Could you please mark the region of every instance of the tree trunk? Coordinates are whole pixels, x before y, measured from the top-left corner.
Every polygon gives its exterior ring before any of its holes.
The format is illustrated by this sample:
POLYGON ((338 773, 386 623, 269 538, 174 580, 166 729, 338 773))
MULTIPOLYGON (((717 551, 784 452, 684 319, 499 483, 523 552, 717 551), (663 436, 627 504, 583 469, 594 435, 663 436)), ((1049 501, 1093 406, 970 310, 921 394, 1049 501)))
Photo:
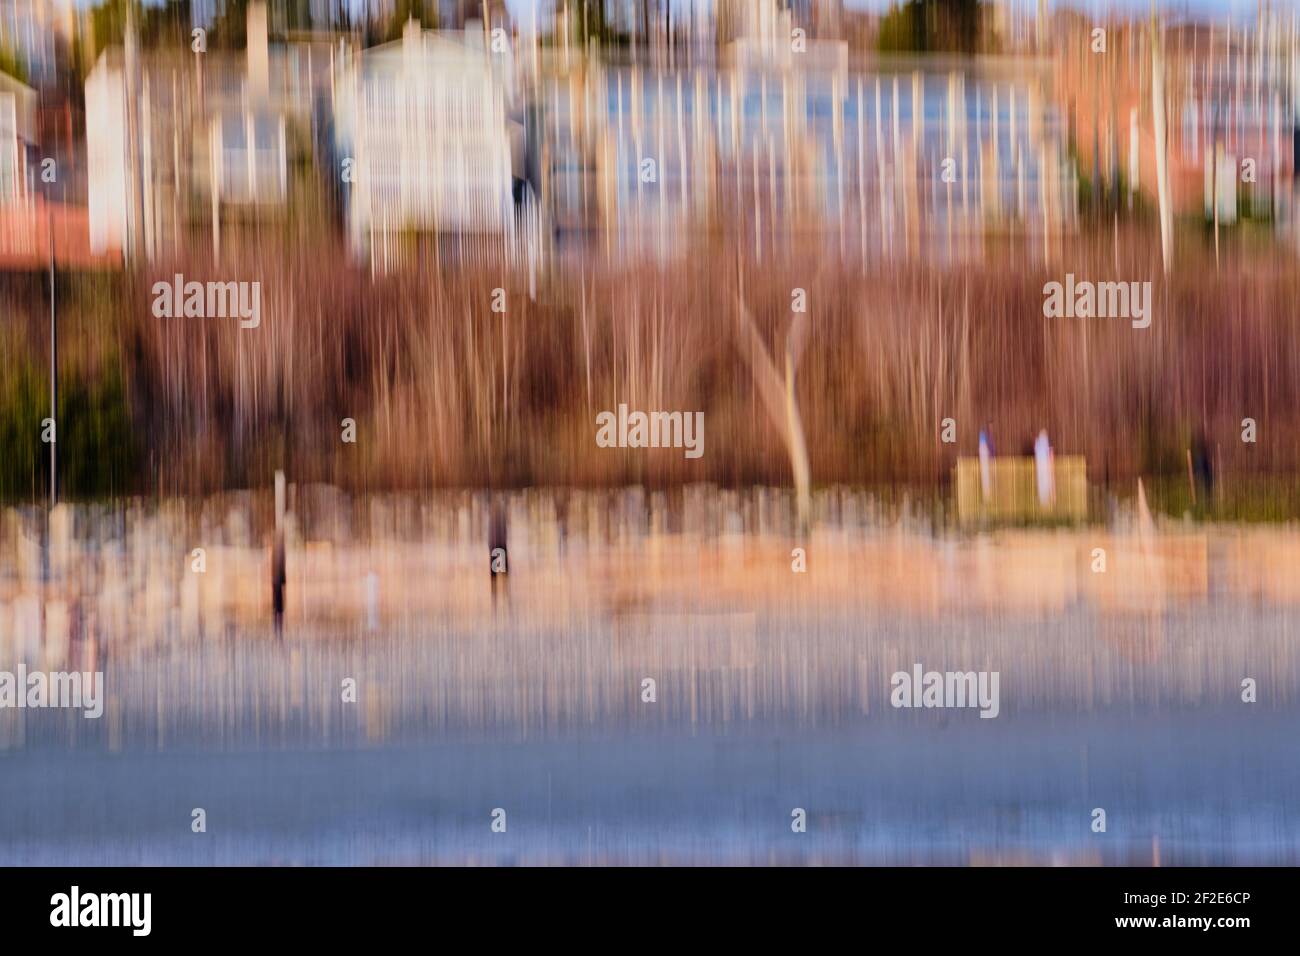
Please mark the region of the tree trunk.
MULTIPOLYGON (((1171 200, 1168 173, 1164 79, 1164 61, 1159 22, 1153 8, 1151 25, 1152 73, 1152 97, 1158 194, 1163 268, 1166 275, 1170 272, 1172 260, 1172 215, 1170 207, 1171 200)), ((1217 205, 1217 195, 1213 200, 1217 205)))
POLYGON ((777 428, 790 459, 795 485, 798 533, 801 538, 809 532, 811 521, 811 472, 805 437, 795 389, 795 375, 807 332, 807 315, 796 312, 786 340, 784 363, 785 375, 780 374, 743 300, 738 295, 737 302, 743 341, 737 343, 753 374, 759 395, 773 425, 777 428))

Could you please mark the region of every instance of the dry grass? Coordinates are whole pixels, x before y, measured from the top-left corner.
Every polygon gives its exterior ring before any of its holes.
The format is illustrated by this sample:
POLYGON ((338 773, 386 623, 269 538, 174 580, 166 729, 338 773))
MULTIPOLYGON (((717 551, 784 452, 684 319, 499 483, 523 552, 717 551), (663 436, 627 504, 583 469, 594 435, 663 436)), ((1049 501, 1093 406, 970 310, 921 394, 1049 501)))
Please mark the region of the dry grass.
MULTIPOLYGON (((1012 256, 974 268, 936 270, 919 264, 869 269, 792 257, 758 266, 720 248, 698 248, 676 265, 571 265, 543 277, 531 302, 525 276, 484 267, 406 272, 378 279, 333 257, 304 250, 212 265, 186 262, 95 280, 96 295, 70 295, 63 320, 92 337, 115 339, 127 370, 135 429, 149 449, 137 490, 172 494, 262 484, 281 466, 297 481, 323 480, 351 488, 556 484, 789 483, 789 464, 737 347, 736 298, 739 288, 769 343, 784 337, 794 287, 807 289, 811 331, 796 385, 816 483, 941 480, 989 422, 998 454, 1017 453, 1045 426, 1060 452, 1085 455, 1091 480, 1180 472, 1191 435, 1201 430, 1224 472, 1290 472, 1300 466, 1300 324, 1294 311, 1300 279, 1281 254, 1239 259, 1216 277, 1201 256, 1185 256, 1171 282, 1160 280, 1157 249, 1140 233, 1112 247, 1109 237, 1083 241, 1050 269, 1021 267, 1012 256), (1068 272, 1089 280, 1154 280, 1155 322, 1144 332, 1121 320, 1043 319, 1042 284, 1068 272), (689 462, 679 450, 622 451, 596 447, 594 416, 623 402, 637 408, 705 411, 705 457, 689 462), (196 280, 261 280, 263 325, 242 332, 234 320, 153 318, 150 285, 175 273, 196 280), (1248 416, 1258 421, 1259 443, 1243 446, 1240 422, 1248 416), (939 443, 940 420, 957 421, 957 445, 939 443), (356 445, 339 440, 344 417, 357 421, 356 445), (508 291, 505 315, 490 310, 495 287, 508 291)), ((43 360, 39 298, 14 294, 27 303, 30 351, 43 360)))

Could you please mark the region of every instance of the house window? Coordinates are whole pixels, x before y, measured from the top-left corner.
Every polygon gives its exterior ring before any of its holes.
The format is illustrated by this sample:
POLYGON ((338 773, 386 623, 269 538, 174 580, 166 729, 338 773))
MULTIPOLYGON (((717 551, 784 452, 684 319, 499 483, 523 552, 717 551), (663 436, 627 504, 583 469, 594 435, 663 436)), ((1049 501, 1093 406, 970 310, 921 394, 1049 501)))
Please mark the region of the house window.
POLYGON ((279 203, 285 200, 287 193, 287 168, 284 118, 280 115, 267 112, 228 113, 215 123, 214 147, 219 163, 220 198, 229 203, 279 203))

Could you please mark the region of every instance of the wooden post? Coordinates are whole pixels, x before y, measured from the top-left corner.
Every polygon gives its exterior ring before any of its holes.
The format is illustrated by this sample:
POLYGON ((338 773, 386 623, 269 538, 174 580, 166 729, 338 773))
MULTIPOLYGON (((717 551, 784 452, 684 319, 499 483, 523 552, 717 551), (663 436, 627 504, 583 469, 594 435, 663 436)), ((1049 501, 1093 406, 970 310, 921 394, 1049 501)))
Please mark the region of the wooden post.
POLYGON ((272 589, 274 624, 277 637, 282 636, 283 620, 285 601, 285 531, 286 493, 284 472, 277 470, 275 474, 274 488, 275 502, 275 525, 272 564, 272 589))
POLYGON ((493 493, 489 505, 489 526, 488 533, 491 591, 494 607, 497 601, 499 588, 504 589, 509 570, 508 559, 508 525, 507 506, 502 495, 493 493))

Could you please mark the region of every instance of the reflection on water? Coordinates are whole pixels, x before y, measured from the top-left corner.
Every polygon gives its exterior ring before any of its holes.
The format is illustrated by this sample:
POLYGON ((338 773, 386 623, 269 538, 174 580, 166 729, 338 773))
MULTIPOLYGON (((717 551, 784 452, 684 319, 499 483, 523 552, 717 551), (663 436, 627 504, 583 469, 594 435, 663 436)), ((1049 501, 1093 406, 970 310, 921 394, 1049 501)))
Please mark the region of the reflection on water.
POLYGON ((514 496, 507 510, 511 573, 494 597, 487 562, 487 502, 478 496, 323 505, 296 495, 281 525, 287 552, 288 602, 281 636, 271 626, 269 588, 274 523, 256 496, 118 513, 87 508, 61 514, 47 530, 10 512, 0 547, 0 641, 5 663, 104 671, 106 705, 99 721, 56 710, 0 710, 0 863, 554 863, 617 862, 1296 863, 1300 858, 1296 725, 1300 710, 1294 529, 1223 526, 1113 527, 939 534, 865 499, 820 520, 804 547, 808 571, 793 572, 783 497, 691 494, 666 510, 635 496, 514 496), (890 676, 918 664, 938 670, 999 672, 999 717, 981 720, 976 709, 893 709, 890 676), (190 832, 193 808, 206 809, 207 833, 190 832), (807 833, 791 832, 794 808, 806 810, 807 833), (1106 809, 1107 832, 1091 832, 1094 808, 1106 809), (493 809, 506 810, 507 832, 491 832, 493 809), (1244 679, 1257 682, 1257 703, 1242 702, 1244 679), (205 571, 194 571, 193 548, 205 548, 205 571), (1095 548, 1107 550, 1107 571, 1095 571, 1095 548))

